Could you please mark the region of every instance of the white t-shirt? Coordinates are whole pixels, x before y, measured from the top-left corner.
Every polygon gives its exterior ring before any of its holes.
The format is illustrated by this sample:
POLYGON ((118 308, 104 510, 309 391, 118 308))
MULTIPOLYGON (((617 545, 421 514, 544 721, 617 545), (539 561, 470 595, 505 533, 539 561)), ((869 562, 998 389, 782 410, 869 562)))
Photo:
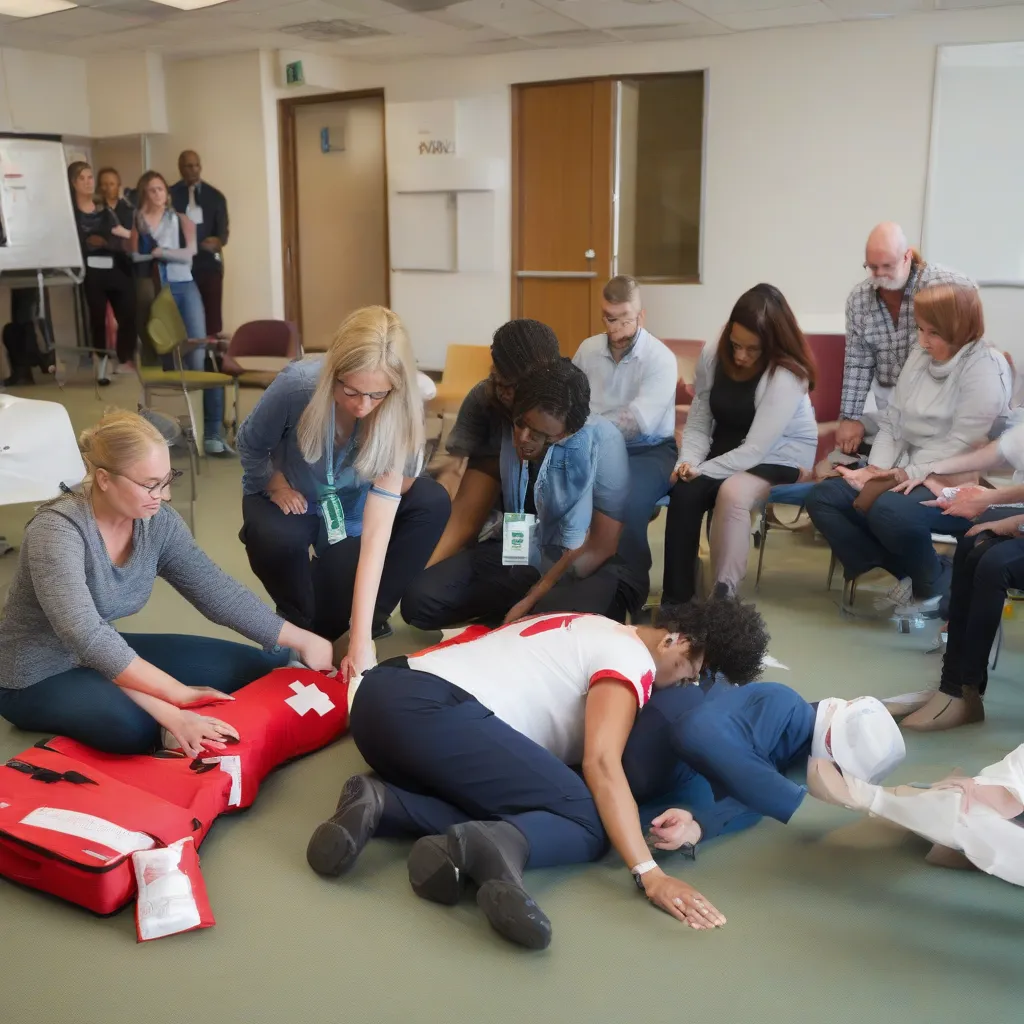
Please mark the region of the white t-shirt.
POLYGON ((634 348, 616 364, 610 353, 605 333, 583 340, 572 361, 587 375, 591 389, 590 408, 593 415, 606 416, 617 409, 629 408, 640 430, 640 436, 629 443, 651 443, 675 437, 675 401, 678 373, 677 359, 670 349, 645 329, 641 329, 634 348))
POLYGON ((582 762, 586 700, 591 684, 602 679, 615 679, 631 688, 641 708, 650 697, 656 671, 652 656, 632 628, 600 616, 557 613, 524 619, 464 642, 457 639, 408 658, 410 668, 438 675, 469 693, 511 727, 539 744, 567 764, 576 765, 582 762))

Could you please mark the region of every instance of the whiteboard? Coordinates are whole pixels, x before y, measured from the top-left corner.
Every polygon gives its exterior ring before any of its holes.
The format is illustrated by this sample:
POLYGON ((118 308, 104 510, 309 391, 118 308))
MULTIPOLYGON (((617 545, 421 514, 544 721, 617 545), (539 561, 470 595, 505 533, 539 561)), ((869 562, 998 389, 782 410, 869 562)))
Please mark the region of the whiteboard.
POLYGON ((3 242, 0 246, 0 272, 72 269, 80 273, 83 267, 79 238, 72 207, 63 145, 59 139, 21 136, 4 133, 0 135, 0 220, 3 242))
POLYGON ((425 192, 407 193, 391 192, 388 213, 390 232, 390 254, 392 270, 429 271, 451 272, 456 270, 456 247, 457 241, 456 208, 454 192, 425 192))
POLYGON ((961 270, 982 285, 1024 287, 1024 115, 1024 42, 938 47, 932 116, 931 147, 924 226, 923 250, 928 260, 961 270))

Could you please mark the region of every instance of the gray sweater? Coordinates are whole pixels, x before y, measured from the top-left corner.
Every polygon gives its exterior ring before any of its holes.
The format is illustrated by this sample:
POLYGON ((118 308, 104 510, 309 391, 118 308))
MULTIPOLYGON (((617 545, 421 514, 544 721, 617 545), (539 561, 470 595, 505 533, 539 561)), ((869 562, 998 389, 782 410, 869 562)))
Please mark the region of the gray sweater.
POLYGON ((258 597, 215 565, 198 547, 178 513, 165 503, 153 518, 134 522, 132 553, 124 566, 113 565, 98 529, 89 500, 83 494, 65 494, 40 508, 26 529, 17 569, 0 622, 0 688, 22 688, 77 666, 90 667, 110 680, 122 673, 137 655, 110 622, 138 612, 147 603, 156 577, 160 575, 209 619, 230 628, 267 649, 274 648, 283 623, 258 597))

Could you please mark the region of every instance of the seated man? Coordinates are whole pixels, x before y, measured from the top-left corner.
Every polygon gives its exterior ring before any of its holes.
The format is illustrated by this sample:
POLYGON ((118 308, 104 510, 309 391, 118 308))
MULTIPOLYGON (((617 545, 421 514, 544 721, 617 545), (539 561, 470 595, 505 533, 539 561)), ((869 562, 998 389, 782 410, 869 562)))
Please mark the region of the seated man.
POLYGON ((522 379, 516 389, 513 423, 503 434, 499 472, 505 523, 504 536, 486 540, 425 569, 409 584, 402 602, 402 616, 409 624, 428 631, 473 621, 494 625, 528 614, 531 610, 591 612, 624 621, 628 608, 635 606, 640 581, 616 554, 630 496, 627 455, 621 435, 605 418, 589 418, 589 386, 585 375, 565 358, 522 379), (512 538, 513 527, 520 531, 520 548, 512 538))
POLYGON ((449 642, 407 658, 394 658, 366 672, 353 697, 350 726, 356 746, 378 778, 358 774, 346 782, 335 814, 314 831, 306 855, 319 874, 337 876, 350 869, 372 835, 421 837, 409 855, 409 877, 416 894, 436 902, 456 904, 467 878, 479 887, 476 901, 498 933, 531 949, 547 947, 552 925, 524 888, 523 870, 591 861, 604 854, 609 838, 649 901, 695 929, 718 927, 726 920, 698 891, 663 873, 651 859, 622 767, 622 753, 637 711, 655 690, 697 678, 703 664, 743 682, 759 671, 769 637, 755 608, 726 599, 659 610, 654 626, 627 627, 597 616, 551 615, 533 617, 484 634, 470 629, 449 642), (582 778, 569 766, 582 764, 582 778))
POLYGON ((445 445, 449 454, 466 463, 453 498, 451 513, 444 532, 427 564, 431 566, 455 554, 476 541, 498 499, 500 484, 497 468, 503 433, 509 423, 517 383, 535 369, 559 359, 558 340, 549 326, 534 320, 518 319, 504 324, 495 331, 491 345, 492 369, 490 376, 473 387, 463 401, 445 445))
MULTIPOLYGON (((572 360, 587 374, 591 390, 591 413, 609 419, 623 435, 629 456, 631 498, 620 547, 623 558, 646 575, 652 565, 647 533, 650 518, 657 502, 669 492, 669 478, 676 464, 675 419, 675 400, 678 371, 676 360, 671 351, 644 328, 644 314, 638 283, 631 277, 622 275, 612 278, 603 289, 601 309, 607 332, 584 340, 572 360)), ((640 602, 648 596, 646 584, 640 602)))
POLYGON ((851 291, 846 304, 846 345, 840 413, 841 420, 836 437, 837 448, 850 456, 860 450, 866 435, 872 440, 878 428, 877 415, 884 412, 897 381, 917 338, 914 304, 915 296, 923 288, 936 283, 971 285, 970 279, 955 271, 928 263, 909 244, 903 229, 897 224, 889 222, 876 225, 866 243, 864 268, 869 276, 851 291), (865 414, 869 394, 873 397, 878 414, 865 414))
POLYGON ((905 748, 891 712, 873 697, 848 702, 832 698, 812 705, 788 686, 771 682, 736 686, 722 679, 709 679, 705 685, 656 692, 636 720, 621 760, 634 797, 642 806, 642 821, 651 823, 650 838, 656 849, 694 849, 700 841, 753 826, 765 815, 787 824, 802 802, 808 788, 793 781, 785 773, 806 768, 809 756, 835 756, 847 773, 880 782, 903 758, 905 748), (840 729, 845 730, 853 715, 858 722, 857 749, 836 740, 840 729), (689 804, 689 811, 673 805, 677 804, 689 804))

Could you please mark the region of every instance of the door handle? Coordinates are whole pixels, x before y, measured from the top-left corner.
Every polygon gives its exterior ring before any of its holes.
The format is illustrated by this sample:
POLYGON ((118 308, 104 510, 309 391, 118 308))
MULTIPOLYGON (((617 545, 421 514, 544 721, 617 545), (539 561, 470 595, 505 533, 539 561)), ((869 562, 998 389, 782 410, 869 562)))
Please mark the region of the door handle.
POLYGON ((589 271, 585 272, 581 271, 541 271, 521 270, 516 272, 517 278, 542 279, 590 279, 598 277, 596 272, 589 271))

